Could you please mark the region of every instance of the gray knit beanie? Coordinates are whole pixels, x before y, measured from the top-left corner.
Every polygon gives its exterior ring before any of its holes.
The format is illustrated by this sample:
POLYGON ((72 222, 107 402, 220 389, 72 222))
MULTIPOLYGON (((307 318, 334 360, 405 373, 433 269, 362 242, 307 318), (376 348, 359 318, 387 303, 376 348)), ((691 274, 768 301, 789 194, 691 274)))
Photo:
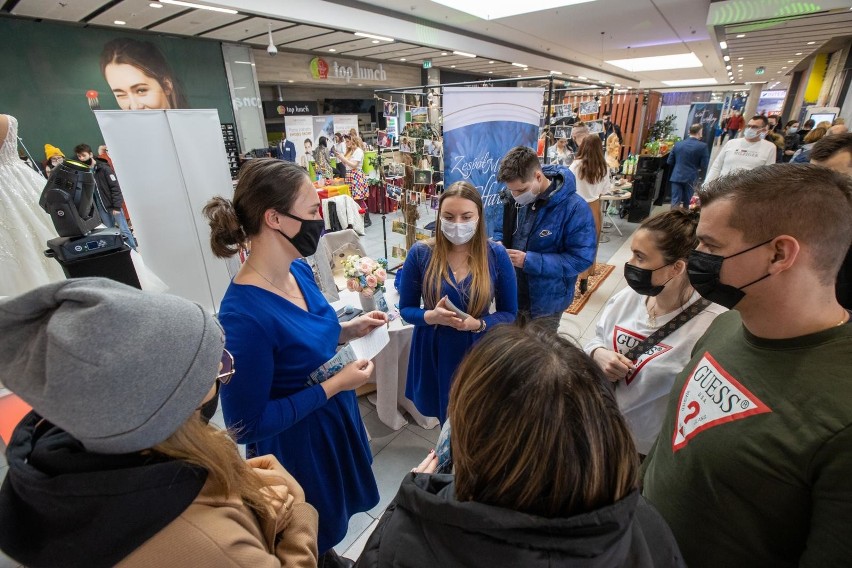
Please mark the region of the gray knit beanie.
POLYGON ((217 321, 199 305, 173 295, 143 292, 106 278, 80 278, 49 284, 15 297, 0 301, 0 381, 43 416, 78 439, 89 451, 110 454, 129 453, 149 448, 165 440, 189 418, 213 386, 224 347, 223 331, 217 321))

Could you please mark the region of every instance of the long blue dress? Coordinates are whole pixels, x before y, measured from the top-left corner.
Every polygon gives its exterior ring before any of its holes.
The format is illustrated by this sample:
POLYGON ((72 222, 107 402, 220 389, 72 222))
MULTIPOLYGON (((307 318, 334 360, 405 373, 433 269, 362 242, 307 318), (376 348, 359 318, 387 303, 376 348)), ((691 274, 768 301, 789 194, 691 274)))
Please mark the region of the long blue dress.
MULTIPOLYGON (((406 386, 406 397, 413 401, 417 409, 425 416, 437 416, 441 422, 445 422, 452 376, 468 349, 482 334, 457 330, 449 326, 429 325, 424 320, 425 309, 421 307, 423 279, 432 255, 432 248, 424 243, 416 243, 408 254, 402 272, 402 282, 400 286, 400 313, 403 319, 415 326, 412 341, 406 386)), ((515 271, 505 247, 488 240, 488 256, 493 295, 496 301, 496 311, 492 315, 485 312, 471 315, 486 322, 486 332, 498 324, 514 321, 517 313, 517 288, 515 271)), ((467 292, 472 279, 471 274, 457 284, 450 270, 451 282, 443 282, 442 294, 463 311, 469 314, 467 292)))
POLYGON ((221 389, 221 402, 227 427, 235 430, 240 443, 246 443, 249 457, 273 453, 305 490, 306 500, 319 511, 318 550, 323 553, 341 541, 346 534, 349 518, 358 512, 369 510, 379 502, 379 494, 371 466, 372 456, 354 391, 341 392, 328 400, 321 385, 307 386, 309 374, 335 355, 340 329, 336 315, 317 287, 310 267, 302 260, 292 263, 291 271, 301 289, 309 312, 283 298, 256 286, 231 283, 222 302, 219 317, 226 334, 226 347, 234 356, 236 371, 231 381, 221 389))

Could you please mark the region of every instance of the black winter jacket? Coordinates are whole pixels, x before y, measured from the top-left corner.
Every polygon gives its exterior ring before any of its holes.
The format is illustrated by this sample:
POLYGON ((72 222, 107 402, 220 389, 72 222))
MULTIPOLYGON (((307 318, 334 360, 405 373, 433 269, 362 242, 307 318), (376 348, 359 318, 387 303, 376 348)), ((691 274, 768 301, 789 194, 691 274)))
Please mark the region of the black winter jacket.
POLYGON ((378 526, 369 539, 356 567, 365 568, 379 567, 434 568, 516 567, 529 568, 566 566, 599 567, 681 567, 685 565, 671 531, 657 511, 636 490, 617 503, 592 512, 568 518, 545 518, 473 502, 460 502, 455 499, 453 475, 411 474, 405 478, 396 497, 383 515, 378 526))
POLYGON ((124 202, 123 195, 114 172, 105 159, 95 158, 95 163, 93 170, 99 193, 105 207, 109 211, 120 211, 124 202))

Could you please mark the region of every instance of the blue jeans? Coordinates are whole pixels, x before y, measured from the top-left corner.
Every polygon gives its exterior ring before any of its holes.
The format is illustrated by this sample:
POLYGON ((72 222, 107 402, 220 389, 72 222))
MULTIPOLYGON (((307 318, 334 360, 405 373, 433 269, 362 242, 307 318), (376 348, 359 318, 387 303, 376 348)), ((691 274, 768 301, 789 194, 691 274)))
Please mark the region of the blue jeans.
POLYGON ((137 244, 133 235, 129 228, 124 212, 120 210, 114 214, 98 206, 98 209, 104 225, 109 228, 114 228, 117 226, 127 242, 132 249, 136 250, 137 244))
POLYGON ((693 194, 692 184, 675 182, 671 182, 671 206, 674 207, 681 205, 686 208, 688 208, 693 194))

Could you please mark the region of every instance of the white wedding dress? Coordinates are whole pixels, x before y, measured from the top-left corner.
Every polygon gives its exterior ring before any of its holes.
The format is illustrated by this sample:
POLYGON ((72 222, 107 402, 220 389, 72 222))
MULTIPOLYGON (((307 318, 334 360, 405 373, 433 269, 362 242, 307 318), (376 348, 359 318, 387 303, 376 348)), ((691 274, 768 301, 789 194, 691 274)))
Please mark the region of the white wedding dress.
POLYGON ((0 296, 14 296, 45 284, 65 279, 65 274, 56 260, 45 257, 43 253, 47 248, 47 241, 58 236, 49 215, 37 205, 46 180, 28 166, 19 158, 17 150, 17 120, 9 115, 9 129, 4 140, 0 141, 0 296))

